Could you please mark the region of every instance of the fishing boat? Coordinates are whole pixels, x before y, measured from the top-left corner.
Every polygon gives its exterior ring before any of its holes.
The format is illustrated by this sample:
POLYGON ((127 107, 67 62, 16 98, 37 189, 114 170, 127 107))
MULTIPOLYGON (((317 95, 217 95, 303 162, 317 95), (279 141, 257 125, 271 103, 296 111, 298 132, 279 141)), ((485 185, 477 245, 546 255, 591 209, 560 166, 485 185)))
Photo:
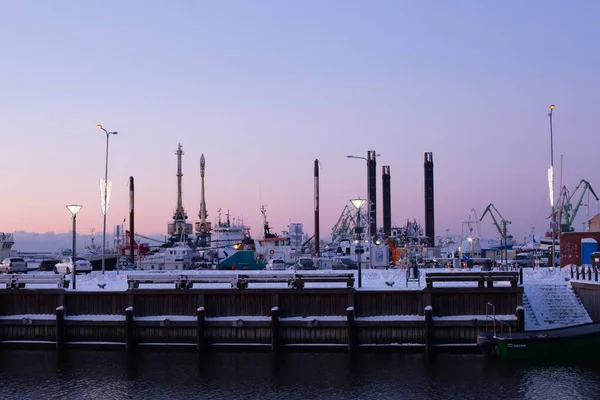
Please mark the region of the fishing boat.
POLYGON ((478 344, 484 355, 489 356, 495 356, 507 359, 537 359, 560 358, 588 358, 600 356, 600 322, 593 322, 584 324, 545 330, 528 331, 515 333, 507 333, 495 334, 489 331, 481 332, 478 337, 478 344))
POLYGON ((212 226, 212 231, 210 234, 210 247, 199 249, 199 263, 203 268, 214 269, 237 270, 235 269, 248 270, 264 269, 266 262, 263 255, 256 251, 256 245, 254 240, 250 234, 250 227, 246 226, 241 220, 235 221, 231 221, 229 212, 227 212, 225 222, 221 222, 221 214, 219 208, 218 213, 218 222, 212 226))
POLYGON ((258 240, 258 252, 263 255, 265 262, 269 262, 273 260, 283 260, 286 266, 291 267, 303 254, 303 245, 302 241, 303 233, 303 225, 300 223, 289 223, 289 231, 284 231, 280 234, 273 233, 267 219, 265 206, 261 206, 261 212, 263 216, 263 238, 258 240))

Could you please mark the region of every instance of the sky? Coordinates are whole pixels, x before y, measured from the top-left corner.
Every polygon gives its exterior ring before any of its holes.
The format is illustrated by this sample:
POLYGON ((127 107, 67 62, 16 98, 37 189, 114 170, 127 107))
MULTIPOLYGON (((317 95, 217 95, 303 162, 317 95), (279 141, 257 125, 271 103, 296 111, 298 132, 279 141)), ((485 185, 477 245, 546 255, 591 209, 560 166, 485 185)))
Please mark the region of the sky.
MULTIPOLYGON (((511 222, 508 229, 519 241, 533 231, 541 235, 548 227, 550 210, 547 174, 550 158, 549 104, 556 104, 553 117, 553 141, 557 194, 560 181, 572 191, 582 178, 600 190, 596 107, 600 104, 599 2, 593 1, 391 1, 146 1, 0 1, 0 80, 0 125, 4 171, 0 231, 69 232, 73 224, 65 204, 83 204, 77 219, 77 232, 102 231, 99 179, 104 176, 106 137, 95 125, 120 133, 110 137, 108 176, 114 183, 108 215, 108 231, 129 215, 128 177, 135 177, 135 230, 142 234, 165 233, 176 205, 176 157, 177 143, 183 144, 183 200, 191 223, 197 219, 200 200, 199 157, 206 157, 206 196, 209 219, 215 222, 218 208, 247 223, 256 238, 262 234, 261 204, 266 207, 269 223, 275 231, 286 230, 289 222, 301 222, 306 233, 313 234, 313 165, 316 158, 320 164, 321 235, 328 235, 351 198, 366 197, 366 162, 345 158, 348 154, 365 157, 369 149, 377 152, 378 225, 382 222, 380 166, 390 165, 392 190, 392 224, 401 225, 409 218, 424 222, 423 152, 433 152, 435 185, 435 234, 460 233, 473 208, 480 217, 490 202, 511 222)), ((598 201, 586 195, 573 227, 599 212, 598 201)), ((497 234, 487 215, 480 226, 485 237, 497 234)))

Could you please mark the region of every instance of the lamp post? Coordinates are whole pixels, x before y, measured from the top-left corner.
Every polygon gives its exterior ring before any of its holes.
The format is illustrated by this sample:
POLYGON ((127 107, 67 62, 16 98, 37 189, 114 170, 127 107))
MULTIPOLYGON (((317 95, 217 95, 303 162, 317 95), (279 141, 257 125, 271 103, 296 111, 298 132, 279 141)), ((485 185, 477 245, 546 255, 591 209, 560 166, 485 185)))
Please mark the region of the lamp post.
POLYGON ((76 216, 77 214, 83 206, 81 205, 66 205, 67 209, 71 212, 72 216, 73 225, 72 229, 73 231, 72 246, 72 251, 73 273, 73 289, 76 290, 76 216))
MULTIPOLYGON (((377 232, 371 232, 371 208, 372 206, 371 201, 371 197, 369 177, 369 160, 365 157, 355 156, 351 155, 347 155, 346 158, 360 159, 365 161, 367 166, 367 222, 368 220, 367 227, 367 233, 369 253, 369 262, 372 266, 371 260, 372 261, 371 247, 372 239, 372 235, 377 235, 377 232)), ((377 154, 373 151, 374 160, 381 155, 377 154)))
POLYGON ((103 193, 103 202, 102 206, 103 218, 103 233, 102 256, 102 274, 106 273, 105 272, 105 258, 106 236, 106 217, 108 205, 108 182, 107 178, 108 164, 108 159, 109 139, 110 135, 115 135, 119 132, 110 132, 105 129, 101 124, 97 124, 97 128, 103 130, 106 135, 106 147, 105 170, 104 183, 102 187, 103 193))
POLYGON ((550 107, 550 112, 547 114, 549 118, 550 128, 550 139, 551 161, 549 175, 549 183, 550 199, 552 214, 551 228, 552 232, 552 241, 550 255, 550 266, 554 267, 555 259, 555 239, 557 224, 555 212, 554 201, 554 176, 553 159, 554 161, 553 152, 553 110, 555 109, 555 105, 553 103, 550 107))
POLYGON ((358 239, 357 246, 355 250, 358 257, 358 287, 361 288, 362 286, 362 271, 361 264, 362 252, 363 252, 362 248, 362 244, 360 232, 360 210, 366 200, 358 198, 360 199, 354 199, 350 201, 357 211, 356 234, 358 239))

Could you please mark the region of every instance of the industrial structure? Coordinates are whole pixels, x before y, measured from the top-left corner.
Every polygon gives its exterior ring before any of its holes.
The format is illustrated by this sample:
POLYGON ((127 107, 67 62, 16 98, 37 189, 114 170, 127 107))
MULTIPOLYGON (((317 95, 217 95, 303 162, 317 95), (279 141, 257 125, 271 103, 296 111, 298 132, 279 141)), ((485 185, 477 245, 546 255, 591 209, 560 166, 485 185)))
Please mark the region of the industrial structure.
POLYGON ((168 234, 171 235, 168 242, 174 243, 172 242, 184 241, 192 235, 192 224, 187 222, 188 217, 183 207, 182 196, 182 156, 184 153, 182 149, 182 145, 178 143, 178 148, 175 154, 177 155, 177 206, 172 218, 173 222, 168 223, 168 234))
POLYGON ((212 229, 211 222, 207 220, 207 215, 205 193, 205 159, 202 153, 200 160, 201 191, 201 196, 200 207, 198 216, 200 220, 196 222, 195 227, 197 234, 197 245, 200 247, 206 247, 209 245, 210 237, 210 233, 212 229))
POLYGON ((391 237, 391 183, 390 166, 382 166, 382 193, 383 215, 383 233, 385 237, 391 237))
POLYGON ((425 209, 425 234, 429 239, 432 246, 435 239, 434 212, 434 190, 433 157, 432 152, 424 152, 424 187, 425 209))

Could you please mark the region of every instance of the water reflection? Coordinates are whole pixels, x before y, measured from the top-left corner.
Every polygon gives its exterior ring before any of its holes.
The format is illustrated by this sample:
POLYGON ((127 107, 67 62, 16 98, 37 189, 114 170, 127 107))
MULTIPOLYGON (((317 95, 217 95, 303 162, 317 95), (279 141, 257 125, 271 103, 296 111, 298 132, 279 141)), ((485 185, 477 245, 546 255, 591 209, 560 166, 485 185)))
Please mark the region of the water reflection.
POLYGON ((0 398, 40 399, 44 398, 111 399, 237 399, 431 399, 593 399, 600 391, 600 368, 592 364, 523 363, 485 360, 478 356, 441 355, 431 361, 420 355, 382 354, 361 354, 354 358, 344 354, 284 354, 276 358, 269 354, 253 353, 210 353, 200 358, 193 352, 161 351, 142 351, 134 358, 127 357, 124 352, 71 351, 59 356, 55 352, 3 350, 0 354, 0 398))

